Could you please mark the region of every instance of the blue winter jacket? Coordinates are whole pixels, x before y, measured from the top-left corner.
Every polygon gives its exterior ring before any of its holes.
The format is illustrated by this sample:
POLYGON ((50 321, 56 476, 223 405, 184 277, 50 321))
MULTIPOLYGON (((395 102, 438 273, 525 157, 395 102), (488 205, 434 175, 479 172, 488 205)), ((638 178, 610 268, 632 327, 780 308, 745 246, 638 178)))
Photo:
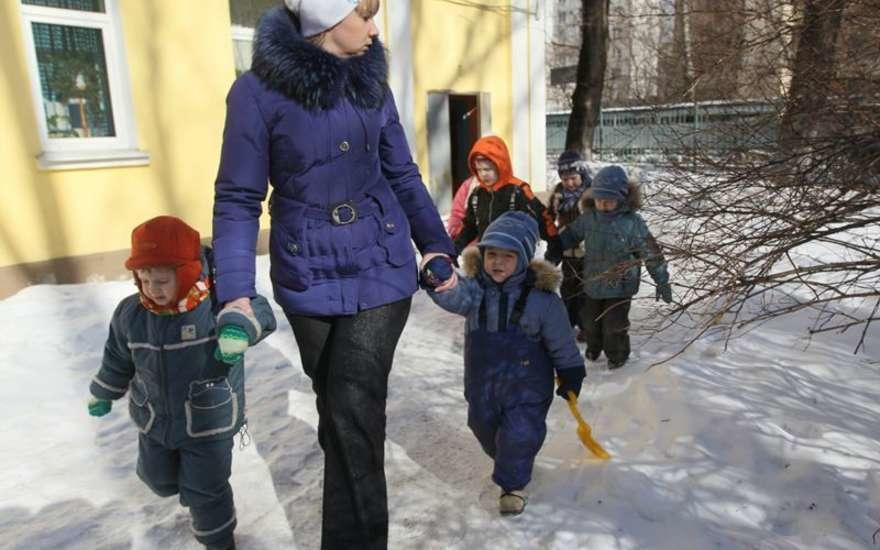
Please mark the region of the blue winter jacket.
MULTIPOLYGON (((245 421, 244 360, 232 366, 215 359, 216 342, 215 299, 206 299, 193 310, 175 315, 157 315, 142 307, 137 293, 124 299, 117 307, 113 315, 100 369, 91 382, 90 391, 97 398, 115 400, 129 393, 129 412, 140 432, 171 448, 177 448, 188 441, 231 438, 245 421)), ((260 295, 250 301, 259 326, 246 327, 253 344, 269 335, 277 327, 269 302, 260 295)))
MULTIPOLYGON (((541 260, 533 260, 528 268, 535 275, 535 286, 528 296, 519 324, 526 336, 534 341, 541 341, 556 371, 568 368, 583 368, 584 362, 575 342, 566 309, 561 299, 555 292, 561 282, 561 274, 548 263, 541 260)), ((465 276, 459 278, 458 285, 453 289, 439 293, 432 291, 428 292, 433 301, 447 311, 466 316, 466 341, 472 331, 479 329, 479 315, 480 305, 485 295, 487 331, 498 332, 502 294, 506 295, 507 308, 503 316, 505 326, 513 312, 514 306, 522 290, 527 273, 524 269, 513 275, 500 285, 491 280, 484 272, 479 250, 475 247, 469 247, 462 253, 462 263, 465 276)), ((517 332, 511 332, 511 337, 517 337, 517 332)))
POLYGON ((631 297, 638 292, 641 275, 641 263, 645 263, 649 273, 657 285, 666 284, 669 279, 666 263, 660 249, 642 217, 636 211, 640 202, 639 189, 634 185, 630 185, 628 202, 622 205, 613 213, 601 213, 594 208, 590 189, 582 200, 582 214, 563 229, 559 236, 562 247, 565 251, 583 241, 584 245, 583 269, 582 274, 584 291, 592 299, 605 299, 631 297))
POLYGON ((386 78, 387 68, 383 46, 376 40, 364 56, 341 60, 302 38, 289 12, 281 7, 268 11, 258 26, 252 69, 237 79, 229 92, 221 160, 215 187, 213 239, 217 269, 216 288, 220 302, 254 294, 254 257, 262 203, 271 182, 273 191, 269 202, 271 275, 276 300, 287 312, 309 315, 343 315, 390 303, 410 296, 417 290, 417 271, 411 239, 422 253, 436 252, 454 255, 455 250, 412 158, 386 78))

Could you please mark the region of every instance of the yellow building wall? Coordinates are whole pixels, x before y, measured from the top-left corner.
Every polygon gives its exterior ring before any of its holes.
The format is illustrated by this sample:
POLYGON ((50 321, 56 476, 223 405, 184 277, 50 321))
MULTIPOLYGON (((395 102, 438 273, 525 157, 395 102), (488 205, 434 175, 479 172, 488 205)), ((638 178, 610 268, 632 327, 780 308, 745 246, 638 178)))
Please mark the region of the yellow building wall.
POLYGON ((0 153, 0 179, 3 199, 0 203, 0 267, 67 256, 78 256, 128 248, 132 226, 158 214, 172 214, 182 217, 205 236, 210 235, 214 180, 218 164, 225 113, 225 95, 235 76, 227 1, 213 1, 208 16, 203 2, 168 0, 120 0, 119 7, 139 148, 151 156, 148 166, 71 170, 40 171, 34 158, 42 152, 29 80, 19 0, 0 0, 0 153))
MULTIPOLYGON (((0 0, 0 141, 0 179, 3 199, 0 203, 0 268, 57 258, 81 256, 128 249, 131 227, 158 214, 174 214, 186 220, 205 236, 210 235, 214 180, 219 157, 225 113, 224 98, 234 76, 228 1, 214 1, 208 17, 202 2, 181 2, 173 0, 122 0, 118 2, 139 148, 151 155, 148 166, 43 171, 38 169, 36 158, 42 151, 30 85, 19 0, 0 0)), ((428 173, 427 92, 449 90, 462 93, 487 92, 491 97, 492 131, 511 144, 513 123, 510 2, 488 0, 474 6, 438 0, 421 0, 410 4, 417 161, 424 175, 428 173)))
POLYGON ((486 0, 474 5, 459 4, 442 0, 420 0, 411 4, 411 32, 413 47, 413 64, 417 161, 424 177, 428 172, 427 95, 429 91, 451 90, 460 93, 487 92, 491 95, 491 109, 492 133, 501 137, 510 147, 513 127, 511 37, 510 1, 486 0))

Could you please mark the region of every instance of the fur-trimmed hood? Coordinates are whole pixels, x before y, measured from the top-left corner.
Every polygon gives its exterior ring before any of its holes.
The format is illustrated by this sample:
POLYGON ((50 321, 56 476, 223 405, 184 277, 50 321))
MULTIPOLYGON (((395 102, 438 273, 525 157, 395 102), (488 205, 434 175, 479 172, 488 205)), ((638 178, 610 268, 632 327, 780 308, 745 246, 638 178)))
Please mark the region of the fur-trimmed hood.
POLYGON ((387 61, 382 43, 376 38, 364 55, 347 59, 339 58, 305 39, 299 29, 299 24, 295 16, 282 6, 268 10, 260 19, 254 43, 254 51, 251 70, 270 88, 296 101, 308 110, 329 109, 335 106, 341 99, 346 98, 357 107, 376 110, 382 106, 389 91, 387 61))
MULTIPOLYGON (((631 181, 628 184, 628 193, 625 205, 626 209, 633 212, 639 210, 642 206, 642 200, 641 187, 637 182, 631 181)), ((595 206, 592 188, 588 188, 581 197, 579 201, 579 208, 581 212, 595 208, 595 206)))
MULTIPOLYGON (((527 269, 533 272, 535 276, 535 288, 550 292, 555 292, 559 289, 562 279, 561 271, 548 262, 541 259, 536 258, 531 260, 527 269)), ((462 252, 461 259, 461 263, 462 269, 465 275, 473 278, 480 277, 483 272, 482 254, 477 246, 469 246, 462 252)))

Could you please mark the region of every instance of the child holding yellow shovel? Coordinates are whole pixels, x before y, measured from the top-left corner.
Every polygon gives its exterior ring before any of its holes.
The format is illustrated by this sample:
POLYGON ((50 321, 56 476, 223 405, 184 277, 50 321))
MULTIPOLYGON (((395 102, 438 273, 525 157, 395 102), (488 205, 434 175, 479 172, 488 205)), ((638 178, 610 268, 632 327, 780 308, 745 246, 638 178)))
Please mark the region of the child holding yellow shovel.
POLYGON ((502 488, 498 506, 501 514, 514 515, 522 512, 526 504, 525 487, 530 481, 535 458, 546 436, 545 420, 553 397, 554 371, 561 381, 556 393, 564 398, 569 392, 579 395, 585 373, 584 361, 577 347, 564 304, 556 292, 562 276, 548 262, 532 259, 538 237, 538 225, 532 217, 522 211, 511 211, 502 215, 490 224, 477 247, 469 247, 462 255, 463 275, 455 287, 439 292, 432 290, 452 271, 445 258, 429 261, 422 273, 422 282, 432 299, 444 309, 467 317, 465 341, 465 397, 468 403, 468 425, 489 457, 494 460, 493 481, 502 488))

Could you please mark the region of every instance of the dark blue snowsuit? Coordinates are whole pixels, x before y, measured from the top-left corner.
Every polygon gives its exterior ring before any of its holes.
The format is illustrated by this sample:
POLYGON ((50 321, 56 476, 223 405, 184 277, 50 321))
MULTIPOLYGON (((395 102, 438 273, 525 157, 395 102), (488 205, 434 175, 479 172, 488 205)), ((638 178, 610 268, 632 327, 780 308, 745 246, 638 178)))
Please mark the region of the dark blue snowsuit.
MULTIPOLYGON (((117 307, 113 315, 101 367, 89 386, 91 394, 100 399, 117 400, 129 392, 129 414, 140 431, 137 474, 152 491, 163 497, 178 494, 182 505, 190 508, 194 536, 203 544, 223 547, 231 544, 236 518, 230 483, 233 437, 245 422, 244 360, 232 366, 215 359, 216 342, 215 299, 209 298, 190 311, 174 315, 158 315, 141 306, 138 293, 124 299, 117 307)), ((245 327, 252 345, 274 331, 276 322, 266 298, 257 296, 250 301, 259 325, 245 327)), ((206 249, 202 265, 209 266, 210 251, 206 249)))
POLYGON ((468 424, 487 455, 494 459, 493 481, 505 492, 522 489, 530 482, 535 457, 543 444, 546 433, 545 419, 554 395, 554 369, 583 368, 583 360, 575 343, 564 304, 556 292, 562 276, 543 260, 534 260, 527 268, 522 260, 519 270, 501 284, 496 283, 483 271, 480 251, 469 247, 462 256, 466 277, 460 277, 458 285, 450 291, 428 293, 436 303, 448 311, 466 316, 464 393, 468 404, 468 424))

